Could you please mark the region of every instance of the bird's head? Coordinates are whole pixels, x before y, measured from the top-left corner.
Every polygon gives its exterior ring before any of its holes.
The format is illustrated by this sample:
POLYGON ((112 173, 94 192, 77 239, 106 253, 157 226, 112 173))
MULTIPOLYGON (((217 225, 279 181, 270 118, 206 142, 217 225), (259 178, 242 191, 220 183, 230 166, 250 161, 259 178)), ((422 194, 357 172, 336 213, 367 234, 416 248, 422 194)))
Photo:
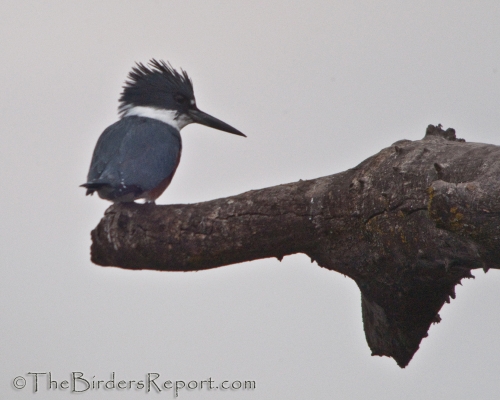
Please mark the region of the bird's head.
POLYGON ((178 72, 168 63, 151 59, 147 66, 138 62, 129 74, 120 97, 119 113, 122 117, 131 116, 141 116, 158 119, 175 127, 180 130, 189 123, 198 123, 209 127, 241 136, 246 136, 236 129, 220 120, 205 113, 197 108, 192 81, 184 70, 178 72))

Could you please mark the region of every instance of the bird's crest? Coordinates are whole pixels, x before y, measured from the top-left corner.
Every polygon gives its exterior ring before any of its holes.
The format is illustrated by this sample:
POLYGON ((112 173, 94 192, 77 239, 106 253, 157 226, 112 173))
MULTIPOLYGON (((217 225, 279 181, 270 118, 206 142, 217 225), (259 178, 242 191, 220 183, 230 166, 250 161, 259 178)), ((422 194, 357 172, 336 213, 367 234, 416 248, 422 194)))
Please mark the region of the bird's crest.
POLYGON ((178 93, 188 98, 194 98, 194 94, 192 81, 184 70, 177 71, 169 63, 162 60, 151 59, 147 65, 138 62, 129 73, 119 100, 119 113, 123 115, 130 107, 137 106, 149 106, 161 108, 170 100, 171 96, 178 93))

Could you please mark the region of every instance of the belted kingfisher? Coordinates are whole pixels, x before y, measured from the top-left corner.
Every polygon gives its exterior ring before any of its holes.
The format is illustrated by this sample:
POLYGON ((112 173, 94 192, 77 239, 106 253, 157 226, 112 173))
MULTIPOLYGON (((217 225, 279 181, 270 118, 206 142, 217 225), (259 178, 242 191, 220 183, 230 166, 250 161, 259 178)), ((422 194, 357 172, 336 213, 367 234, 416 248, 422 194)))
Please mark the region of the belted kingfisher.
POLYGON ((182 147, 180 129, 191 123, 196 123, 241 136, 246 136, 235 128, 201 111, 197 108, 191 79, 183 69, 179 74, 169 63, 152 59, 147 66, 137 62, 129 74, 121 93, 119 109, 120 120, 105 129, 95 147, 86 183, 80 186, 87 188, 87 195, 97 192, 99 197, 114 202, 130 202, 141 198, 153 203, 164 191, 170 183, 179 163, 182 147))

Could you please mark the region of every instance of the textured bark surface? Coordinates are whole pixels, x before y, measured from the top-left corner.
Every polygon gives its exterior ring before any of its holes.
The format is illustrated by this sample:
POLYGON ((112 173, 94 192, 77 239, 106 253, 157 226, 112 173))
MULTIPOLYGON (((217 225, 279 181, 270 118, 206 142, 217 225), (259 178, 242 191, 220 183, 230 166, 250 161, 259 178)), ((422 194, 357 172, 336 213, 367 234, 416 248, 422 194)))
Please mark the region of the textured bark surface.
POLYGON ((374 355, 393 357, 402 368, 408 364, 432 323, 439 322, 439 309, 454 296, 454 288, 462 279, 471 277, 471 268, 500 268, 500 147, 457 140, 453 129, 444 130, 430 125, 422 141, 401 140, 352 169, 335 175, 247 192, 236 196, 195 204, 162 206, 131 204, 118 204, 110 207, 99 224, 92 232, 92 261, 97 264, 132 269, 150 269, 166 271, 190 271, 213 268, 250 260, 304 253, 323 267, 347 275, 356 281, 362 296, 362 312, 366 339, 374 355))

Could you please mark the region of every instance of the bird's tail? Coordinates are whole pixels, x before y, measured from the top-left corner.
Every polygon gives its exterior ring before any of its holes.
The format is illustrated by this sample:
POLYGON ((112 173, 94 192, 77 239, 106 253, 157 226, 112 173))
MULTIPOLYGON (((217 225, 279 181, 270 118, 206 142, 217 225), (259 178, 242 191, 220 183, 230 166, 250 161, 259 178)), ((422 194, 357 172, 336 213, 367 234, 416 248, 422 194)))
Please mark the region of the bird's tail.
POLYGON ((86 194, 87 195, 93 195, 94 192, 97 191, 102 188, 107 186, 111 186, 107 183, 100 183, 96 182, 92 183, 86 183, 79 186, 87 189, 86 194))

